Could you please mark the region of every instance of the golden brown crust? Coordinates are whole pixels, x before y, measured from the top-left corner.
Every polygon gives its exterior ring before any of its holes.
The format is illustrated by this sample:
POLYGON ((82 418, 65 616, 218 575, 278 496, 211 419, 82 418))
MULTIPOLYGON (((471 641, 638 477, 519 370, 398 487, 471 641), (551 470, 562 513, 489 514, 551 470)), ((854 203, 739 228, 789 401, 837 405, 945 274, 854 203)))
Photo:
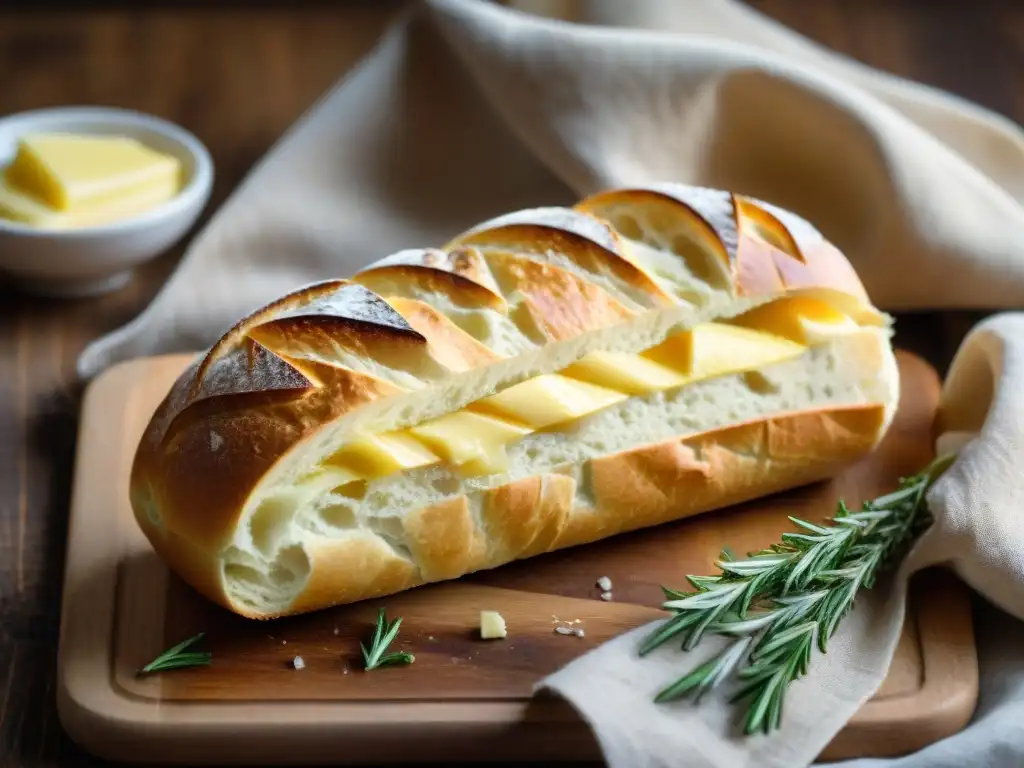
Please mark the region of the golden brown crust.
POLYGON ((471 515, 467 498, 463 496, 451 499, 435 505, 410 512, 405 519, 404 525, 409 548, 415 561, 420 564, 422 581, 435 581, 455 578, 479 567, 479 563, 484 561, 487 548, 483 532, 478 529, 471 515))
MULTIPOLYGON (((281 403, 269 402, 243 405, 241 410, 228 409, 195 414, 162 440, 143 439, 137 451, 131 475, 132 502, 139 514, 139 500, 146 498, 146 509, 154 509, 166 528, 192 541, 203 550, 215 551, 224 546, 237 525, 243 507, 259 481, 298 439, 319 429, 348 409, 399 392, 397 387, 374 378, 307 362, 304 367, 325 385, 304 390, 281 403)), ((164 417, 161 411, 170 407, 166 400, 152 419, 151 429, 164 417)))
POLYGON ((477 249, 461 247, 446 251, 435 249, 423 249, 403 251, 376 262, 354 276, 353 280, 383 296, 389 296, 398 291, 401 296, 413 297, 412 293, 426 292, 445 295, 454 305, 468 307, 482 307, 503 313, 507 311, 504 300, 493 280, 483 257, 477 249))
MULTIPOLYGON (((414 565, 394 552, 385 542, 369 533, 361 533, 346 539, 318 539, 306 545, 309 562, 309 580, 290 608, 288 614, 297 614, 406 590, 421 583, 414 565)), ((218 602, 244 614, 245 608, 229 601, 222 591, 218 602)), ((252 618, 272 618, 248 612, 252 618)))
POLYGON ((547 522, 541 502, 543 477, 538 476, 517 481, 484 493, 481 506, 481 523, 492 543, 492 557, 499 559, 513 559, 520 552, 526 550, 547 522))
POLYGON ((881 405, 802 413, 748 423, 670 443, 594 460, 591 464, 595 505, 610 522, 596 529, 581 525, 566 534, 566 540, 578 543, 678 518, 680 509, 703 511, 713 506, 726 506, 818 479, 870 451, 883 427, 885 410, 881 405))
POLYGON ((849 294, 868 304, 867 295, 859 278, 845 257, 806 220, 768 203, 722 191, 669 183, 599 193, 582 201, 577 208, 614 220, 618 211, 653 212, 649 219, 657 230, 659 222, 669 232, 680 217, 684 218, 726 265, 737 295, 762 296, 805 287, 832 288, 849 294))
POLYGON ((607 276, 623 285, 643 307, 670 306, 674 301, 650 276, 632 262, 618 233, 606 222, 577 207, 577 209, 543 208, 520 211, 495 218, 474 227, 449 243, 446 248, 462 248, 469 246, 528 255, 549 264, 553 253, 590 273, 607 276))
POLYGON ((561 269, 503 252, 491 253, 491 266, 499 283, 507 294, 519 293, 525 296, 521 305, 530 316, 531 326, 543 332, 543 341, 557 341, 571 339, 586 331, 601 328, 629 319, 634 314, 600 287, 561 269))
POLYGON ((387 297, 388 302, 398 310, 414 329, 427 339, 431 355, 450 371, 457 372, 469 370, 495 362, 502 357, 466 333, 440 312, 422 301, 393 297, 387 297))

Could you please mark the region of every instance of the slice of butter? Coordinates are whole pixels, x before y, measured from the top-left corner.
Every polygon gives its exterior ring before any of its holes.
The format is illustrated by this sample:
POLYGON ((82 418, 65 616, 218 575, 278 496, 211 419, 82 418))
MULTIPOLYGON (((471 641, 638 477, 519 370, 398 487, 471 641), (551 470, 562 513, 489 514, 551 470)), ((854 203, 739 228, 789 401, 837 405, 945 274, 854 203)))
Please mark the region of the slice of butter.
POLYGON ((365 476, 349 467, 328 464, 319 468, 316 472, 301 478, 295 485, 303 494, 312 497, 327 491, 333 490, 359 480, 365 479, 365 476))
POLYGON ((63 212, 105 205, 118 199, 134 197, 153 187, 178 189, 182 166, 177 158, 157 151, 134 139, 119 136, 77 135, 57 133, 27 135, 20 140, 16 157, 5 173, 5 179, 10 186, 35 199, 54 211, 63 212))
POLYGON ((690 379, 680 372, 638 355, 604 351, 595 351, 588 354, 561 372, 562 375, 603 387, 632 395, 641 395, 664 390, 684 384, 690 379))
POLYGON ((498 612, 489 610, 480 612, 480 631, 482 639, 500 639, 507 637, 507 629, 505 620, 498 612))
POLYGON ((473 409, 486 411, 527 425, 536 430, 585 416, 627 398, 626 394, 556 374, 546 374, 525 381, 475 403, 473 409))
POLYGON ((851 317, 822 300, 809 297, 786 297, 755 308, 731 320, 732 324, 776 335, 798 343, 807 344, 819 343, 837 335, 857 331, 860 327, 851 317))
POLYGON ((64 212, 56 211, 12 186, 7 180, 0 180, 0 217, 39 228, 60 229, 100 225, 136 216, 174 197, 179 190, 176 182, 168 180, 139 189, 120 197, 105 200, 64 212))
POLYGON ((418 439, 444 460, 459 465, 474 462, 473 474, 485 473, 491 467, 498 471, 504 466, 504 446, 511 441, 531 432, 530 428, 486 415, 465 410, 461 410, 431 420, 406 430, 418 439))
POLYGON ((778 362, 796 357, 806 352, 806 346, 778 336, 749 328, 718 323, 707 323, 667 339, 661 344, 643 353, 643 357, 687 374, 693 380, 697 380, 757 369, 778 362))
POLYGON ((411 435, 400 432, 393 432, 358 439, 348 443, 330 459, 330 464, 347 470, 365 478, 375 478, 401 471, 431 464, 441 461, 439 457, 411 435))

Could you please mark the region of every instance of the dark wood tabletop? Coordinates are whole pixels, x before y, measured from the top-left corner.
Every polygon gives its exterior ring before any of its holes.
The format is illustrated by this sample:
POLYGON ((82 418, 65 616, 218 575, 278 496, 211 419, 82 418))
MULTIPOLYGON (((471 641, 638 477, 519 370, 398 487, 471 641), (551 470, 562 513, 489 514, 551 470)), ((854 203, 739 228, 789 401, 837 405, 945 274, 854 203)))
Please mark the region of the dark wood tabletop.
MULTIPOLYGON (((292 121, 373 45, 404 0, 338 0, 327 2, 92 3, 2 3, 0 13, 0 115, 31 108, 81 103, 105 104, 137 109, 171 119, 196 133, 210 148, 218 174, 208 215, 292 121)), ((55 660, 67 514, 80 393, 75 376, 75 359, 86 342, 128 321, 146 305, 176 264, 178 250, 141 269, 128 287, 98 299, 59 302, 22 297, 0 283, 0 767, 93 764, 63 734, 54 708, 55 660)), ((957 93, 1020 122, 1024 121, 1024 3, 976 0, 972 3, 910 0, 751 0, 751 4, 808 36, 871 65, 957 93)), ((982 315, 960 312, 897 317, 897 343, 928 357, 942 372, 967 329, 982 315)))

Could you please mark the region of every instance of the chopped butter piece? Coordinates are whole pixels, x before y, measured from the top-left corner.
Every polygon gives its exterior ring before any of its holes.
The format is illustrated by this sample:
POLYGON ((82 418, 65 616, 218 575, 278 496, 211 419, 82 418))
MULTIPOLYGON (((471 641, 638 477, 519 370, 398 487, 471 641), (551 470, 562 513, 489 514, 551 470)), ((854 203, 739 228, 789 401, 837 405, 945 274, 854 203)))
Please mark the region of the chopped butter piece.
POLYGON ((489 610, 480 612, 480 630, 482 639, 498 639, 507 637, 507 630, 505 620, 498 612, 489 610))
POLYGON ((462 410, 445 415, 408 429, 409 433, 427 445, 443 459, 456 464, 478 462, 482 469, 489 467, 501 468, 504 462, 504 445, 514 439, 530 433, 530 429, 504 420, 466 410, 462 410))
POLYGON ((42 133, 23 137, 19 142, 17 155, 6 171, 5 178, 14 187, 33 197, 56 212, 83 210, 146 194, 153 188, 176 191, 180 183, 181 163, 177 158, 157 151, 134 139, 119 136, 79 135, 60 133, 42 133))
POLYGON ((77 227, 96 226, 135 216, 174 197, 178 191, 177 182, 167 181, 136 190, 131 193, 67 211, 56 211, 16 186, 4 178, 0 183, 0 217, 39 228, 56 229, 69 229, 77 227))
POLYGON ((373 478, 438 462, 440 458, 411 435, 399 432, 392 432, 358 439, 348 443, 330 459, 331 465, 347 469, 362 477, 373 478))
POLYGON ((349 468, 332 464, 326 464, 314 472, 301 478, 295 485, 304 499, 341 487, 357 480, 365 479, 363 475, 349 468))
POLYGON ((523 423, 535 429, 540 429, 581 417, 627 398, 626 394, 557 374, 544 374, 522 382, 475 403, 473 408, 496 413, 501 416, 523 423))
POLYGON ((755 308, 731 320, 732 324, 766 332, 803 344, 818 343, 840 334, 856 331, 860 326, 848 315, 821 299, 804 296, 782 298, 755 308))
POLYGON ((668 367, 636 354, 602 351, 595 351, 586 355, 561 372, 564 376, 633 395, 641 395, 680 386, 688 381, 688 377, 668 367))
POLYGON ((705 323, 685 332, 670 337, 655 347, 642 353, 643 357, 684 372, 694 380, 747 371, 799 356, 806 351, 805 345, 765 332, 744 327, 719 323, 705 323))

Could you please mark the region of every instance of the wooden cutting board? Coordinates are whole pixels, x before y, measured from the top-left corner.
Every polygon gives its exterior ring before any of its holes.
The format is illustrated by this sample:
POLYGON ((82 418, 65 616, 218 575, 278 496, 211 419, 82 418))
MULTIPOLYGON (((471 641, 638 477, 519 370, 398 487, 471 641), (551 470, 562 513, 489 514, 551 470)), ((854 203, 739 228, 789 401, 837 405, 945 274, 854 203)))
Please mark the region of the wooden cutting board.
MULTIPOLYGON (((660 584, 683 586, 685 573, 713 573, 712 560, 725 544, 740 553, 769 545, 790 527, 786 514, 817 520, 830 515, 839 496, 853 504, 892 489, 900 476, 913 473, 932 457, 931 427, 940 389, 935 372, 919 359, 902 353, 903 402, 889 437, 874 455, 832 481, 729 509, 375 601, 272 622, 246 621, 203 600, 163 567, 136 526, 127 501, 127 477, 135 446, 154 408, 190 358, 173 356, 137 360, 115 367, 93 382, 84 398, 69 532, 59 658, 58 710, 67 732, 83 747, 109 759, 164 763, 306 763, 363 764, 379 761, 474 760, 597 760, 600 754, 588 730, 568 706, 554 700, 530 700, 533 683, 607 639, 660 616, 660 584), (359 665, 358 641, 367 636, 379 605, 405 620, 397 646, 416 652, 415 665, 365 674, 359 665), (200 631, 215 660, 210 667, 139 678, 134 672, 165 648, 200 631), (486 642, 475 639, 479 611, 500 610, 511 630, 505 642, 486 642), (613 579, 614 602, 602 602, 594 582, 602 575, 613 579), (583 638, 554 633, 556 621, 586 628, 583 638), (301 655, 306 669, 292 669, 294 656, 301 655)), ((826 750, 821 759, 896 755, 917 749, 963 727, 977 699, 977 665, 967 590, 948 573, 923 573, 914 587, 904 633, 886 682, 826 750)))

